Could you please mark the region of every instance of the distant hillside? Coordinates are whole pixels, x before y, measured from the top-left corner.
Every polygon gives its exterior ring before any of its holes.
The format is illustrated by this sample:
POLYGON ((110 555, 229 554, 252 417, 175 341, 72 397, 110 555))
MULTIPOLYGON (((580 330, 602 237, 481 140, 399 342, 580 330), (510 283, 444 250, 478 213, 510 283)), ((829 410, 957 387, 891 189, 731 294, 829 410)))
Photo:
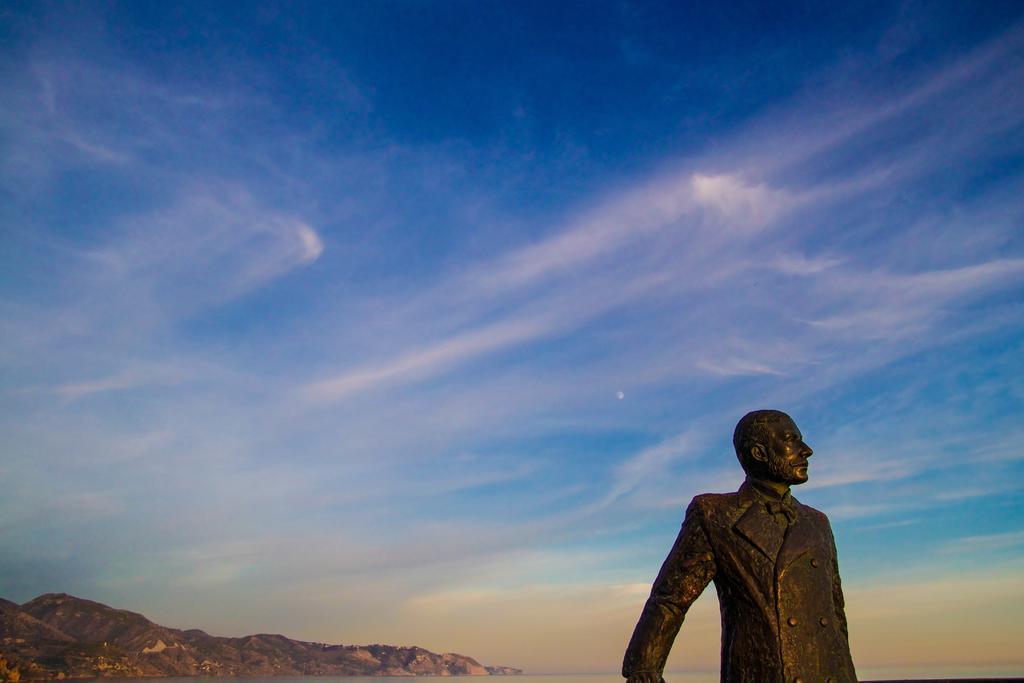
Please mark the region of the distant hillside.
POLYGON ((280 635, 260 634, 236 638, 215 637, 196 629, 182 631, 157 625, 139 614, 64 594, 45 594, 21 605, 0 598, 0 681, 101 677, 333 675, 489 675, 520 674, 521 670, 508 667, 485 667, 471 657, 452 653, 438 654, 416 647, 330 645, 292 640, 280 635))

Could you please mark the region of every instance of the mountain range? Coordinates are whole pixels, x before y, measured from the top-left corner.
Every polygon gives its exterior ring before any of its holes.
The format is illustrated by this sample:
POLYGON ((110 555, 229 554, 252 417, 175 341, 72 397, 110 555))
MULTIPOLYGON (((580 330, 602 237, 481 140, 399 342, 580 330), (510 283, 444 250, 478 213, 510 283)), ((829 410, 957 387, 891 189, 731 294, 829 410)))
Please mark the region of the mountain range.
POLYGON ((451 653, 438 654, 418 647, 334 645, 300 641, 274 634, 259 634, 235 638, 213 636, 197 629, 181 630, 158 625, 142 615, 62 593, 50 593, 20 605, 0 597, 0 681, 37 680, 100 677, 247 676, 304 675, 364 676, 375 675, 502 675, 523 673, 517 668, 482 665, 472 657, 451 653))

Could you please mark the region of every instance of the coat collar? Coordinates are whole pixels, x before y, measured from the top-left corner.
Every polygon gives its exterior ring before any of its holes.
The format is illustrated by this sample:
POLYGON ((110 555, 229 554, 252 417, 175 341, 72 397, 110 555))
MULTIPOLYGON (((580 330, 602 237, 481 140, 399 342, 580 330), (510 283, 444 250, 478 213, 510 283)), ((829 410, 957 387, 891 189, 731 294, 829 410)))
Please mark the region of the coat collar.
POLYGON ((737 506, 743 511, 733 526, 733 530, 753 545, 771 561, 774 562, 784 541, 786 533, 765 510, 764 505, 766 499, 749 481, 745 481, 738 491, 737 506))
POLYGON ((806 512, 799 511, 803 506, 787 492, 798 512, 797 519, 786 529, 782 528, 765 509, 764 504, 770 497, 748 479, 739 489, 736 504, 743 511, 733 526, 733 530, 753 545, 771 561, 776 563, 781 568, 787 565, 819 542, 815 527, 806 512))

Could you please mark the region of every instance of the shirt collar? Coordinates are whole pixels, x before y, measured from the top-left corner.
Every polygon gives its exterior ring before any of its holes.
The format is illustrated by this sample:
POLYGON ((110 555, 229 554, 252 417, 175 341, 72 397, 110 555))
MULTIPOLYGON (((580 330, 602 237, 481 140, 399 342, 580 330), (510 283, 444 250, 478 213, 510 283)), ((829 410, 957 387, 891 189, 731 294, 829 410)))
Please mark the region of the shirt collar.
POLYGON ((768 500, 781 501, 791 496, 790 487, 787 485, 782 493, 778 491, 777 487, 773 486, 769 483, 753 477, 748 476, 746 482, 758 493, 768 500))
POLYGON ((792 496, 791 492, 788 488, 781 496, 774 488, 760 480, 753 477, 748 476, 738 491, 739 495, 737 502, 739 506, 745 508, 753 504, 756 500, 767 501, 791 502, 796 503, 796 499, 792 496))

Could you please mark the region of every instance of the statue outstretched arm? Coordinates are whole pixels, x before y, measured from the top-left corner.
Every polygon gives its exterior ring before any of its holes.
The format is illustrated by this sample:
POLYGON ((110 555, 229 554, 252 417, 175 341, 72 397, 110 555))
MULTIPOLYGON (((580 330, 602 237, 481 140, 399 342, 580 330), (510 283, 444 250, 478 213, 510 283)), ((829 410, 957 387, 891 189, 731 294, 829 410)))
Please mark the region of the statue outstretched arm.
POLYGON ((659 683, 670 650, 688 609, 714 577, 716 567, 713 553, 704 528, 702 510, 696 498, 689 506, 680 532, 653 585, 652 590, 635 628, 624 658, 622 673, 629 683, 659 683))

